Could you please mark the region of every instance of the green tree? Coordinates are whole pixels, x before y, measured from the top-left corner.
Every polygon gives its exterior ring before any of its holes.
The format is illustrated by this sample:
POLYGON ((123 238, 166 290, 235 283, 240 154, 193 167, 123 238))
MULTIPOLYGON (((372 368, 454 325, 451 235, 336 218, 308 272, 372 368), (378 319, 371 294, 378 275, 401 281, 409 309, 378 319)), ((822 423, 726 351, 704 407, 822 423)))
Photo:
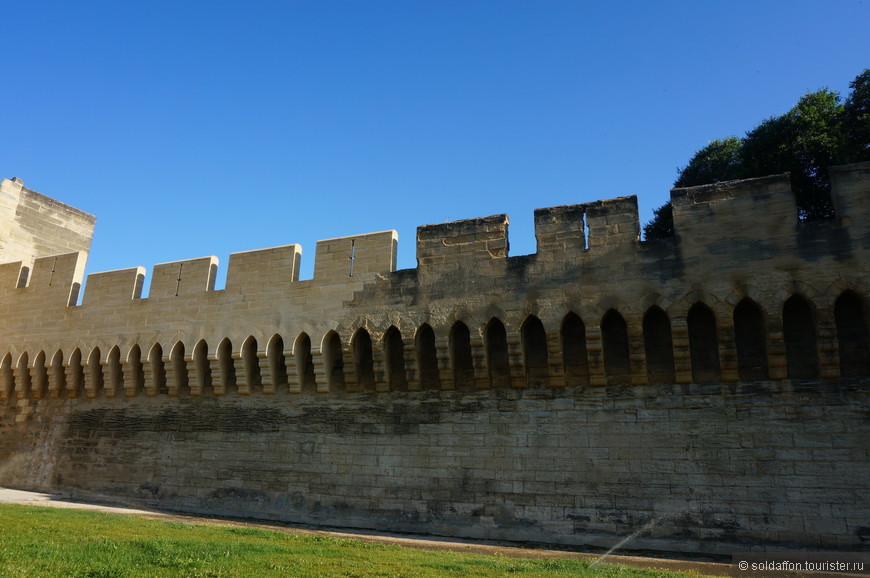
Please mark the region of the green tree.
MULTIPOLYGON (((804 95, 792 109, 783 115, 766 119, 740 139, 734 137, 713 141, 694 155, 686 167, 679 169, 675 187, 695 186, 729 180, 764 176, 784 172, 790 173, 800 218, 804 220, 819 220, 833 217, 827 166, 870 160, 870 68, 857 76, 850 84, 851 93, 843 104, 837 93, 824 89, 804 95)), ((655 210, 653 220, 644 226, 645 239, 656 239, 674 235, 671 209, 668 204, 655 210)))
POLYGON ((748 178, 790 171, 792 184, 800 218, 804 220, 820 220, 834 217, 830 196, 830 183, 826 167, 851 161, 853 156, 849 150, 843 118, 844 108, 837 93, 824 89, 803 96, 791 110, 782 116, 768 119, 747 133, 743 145, 743 158, 748 178))
POLYGON ((673 187, 687 187, 717 182, 742 178, 745 173, 742 155, 742 140, 734 135, 723 139, 714 140, 702 149, 696 152, 686 167, 678 169, 679 175, 673 187))
POLYGON ((643 226, 644 237, 646 240, 661 239, 675 237, 674 224, 672 210, 672 204, 670 201, 653 210, 653 219, 643 226))
POLYGON ((870 69, 866 69, 853 80, 850 84, 851 93, 844 103, 844 120, 851 150, 855 152, 855 157, 849 162, 856 162, 870 160, 870 69))

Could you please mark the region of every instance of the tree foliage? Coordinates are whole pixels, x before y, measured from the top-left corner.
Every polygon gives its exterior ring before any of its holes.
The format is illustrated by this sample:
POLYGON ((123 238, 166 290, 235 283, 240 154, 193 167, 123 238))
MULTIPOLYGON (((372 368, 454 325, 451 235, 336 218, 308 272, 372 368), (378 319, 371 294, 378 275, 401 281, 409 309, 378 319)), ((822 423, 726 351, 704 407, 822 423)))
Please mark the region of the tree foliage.
POLYGON ((856 161, 870 160, 870 69, 866 69, 850 83, 851 92, 844 105, 844 116, 851 147, 857 151, 858 157, 856 161))
POLYGON ((675 187, 687 187, 741 178, 744 170, 741 156, 742 140, 735 136, 731 136, 726 138, 710 142, 707 146, 695 153, 689 164, 680 171, 678 178, 674 184, 675 187))
POLYGON ((668 202, 653 211, 653 219, 644 225, 644 235, 645 239, 659 239, 675 237, 674 224, 672 210, 672 204, 668 202))
MULTIPOLYGON (((851 82, 849 96, 843 102, 838 93, 825 89, 805 94, 790 111, 780 116, 768 118, 739 138, 733 136, 711 142, 696 153, 684 168, 679 169, 674 187, 685 187, 789 172, 800 218, 804 220, 821 220, 833 217, 827 166, 870 160, 870 69, 866 69, 851 82)), ((654 219, 644 226, 645 239, 657 239, 675 235, 669 202, 654 211, 654 219)))

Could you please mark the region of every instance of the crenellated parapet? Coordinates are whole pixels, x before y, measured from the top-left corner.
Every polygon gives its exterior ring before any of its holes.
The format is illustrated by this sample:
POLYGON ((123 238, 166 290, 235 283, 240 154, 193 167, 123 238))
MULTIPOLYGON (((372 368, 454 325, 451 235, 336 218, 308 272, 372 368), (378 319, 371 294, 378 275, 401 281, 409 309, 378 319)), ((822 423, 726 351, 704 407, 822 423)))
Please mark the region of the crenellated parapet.
POLYGON ((506 214, 488 216, 439 224, 419 226, 417 230, 417 260, 420 271, 424 276, 430 273, 450 271, 474 266, 475 262, 507 258, 509 249, 508 230, 509 220, 506 214))
MULTIPOLYGON (((725 383, 749 378, 782 379, 804 374, 833 379, 842 374, 844 320, 839 302, 865 325, 851 331, 861 339, 867 323, 869 162, 831 170, 837 219, 826 223, 800 224, 787 174, 671 191, 676 239, 641 242, 635 196, 534 210, 537 250, 533 255, 510 256, 507 214, 418 227, 416 269, 396 271, 397 233, 388 231, 318 241, 312 280, 299 280, 302 247, 294 244, 230 254, 225 289, 214 290, 219 260, 209 256, 154 265, 149 279, 143 267, 89 274, 80 305, 76 305, 87 253, 83 251, 0 265, 0 307, 5 312, 0 343, 6 385, 0 391, 28 392, 43 382, 45 395, 61 395, 64 389, 89 394, 103 387, 114 395, 200 393, 315 392, 474 387, 644 384, 662 379, 685 384, 712 377, 725 383), (800 370, 793 359, 794 314, 812 329, 802 350, 812 368, 800 370), (755 353, 746 353, 746 327, 752 328, 755 353), (535 355, 529 348, 533 340, 541 350, 535 355), (698 347, 704 333, 706 354, 698 347)), ((848 361, 849 371, 863 363, 860 351, 848 361)))
POLYGON ((145 268, 140 266, 131 268, 90 274, 87 279, 87 290, 84 294, 82 304, 87 306, 112 303, 116 304, 141 299, 145 277, 145 268))
POLYGON ((351 282, 355 279, 370 277, 375 274, 384 273, 395 270, 397 250, 398 236, 395 231, 380 232, 318 241, 316 251, 313 280, 317 283, 329 284, 334 283, 351 282))
POLYGON ((634 252, 640 240, 640 231, 637 200, 635 196, 630 196, 581 204, 535 209, 534 214, 535 236, 537 244, 536 259, 555 262, 566 259, 576 259, 583 254, 588 258, 596 258, 606 254, 608 259, 614 258, 613 252, 634 252))
POLYGON ((687 248, 710 255, 728 251, 749 251, 748 255, 763 257, 765 252, 782 243, 785 238, 793 233, 798 221, 797 210, 788 174, 713 184, 689 188, 675 189, 671 192, 675 229, 682 243, 687 248))
POLYGON ((870 193, 868 193, 868 181, 870 181, 870 163, 855 163, 857 164, 846 165, 829 168, 829 175, 832 185, 832 190, 831 194, 835 212, 844 229, 850 231, 854 238, 863 240, 866 247, 866 241, 870 233, 870 227, 867 227, 867 223, 870 218, 870 193))
POLYGON ((154 265, 150 289, 150 297, 157 298, 176 297, 186 295, 193 295, 213 290, 217 273, 218 259, 213 257, 208 257, 171 262, 154 265))
POLYGON ((13 310, 37 304, 51 308, 72 306, 77 302, 87 256, 85 251, 37 258, 31 267, 25 266, 22 262, 8 263, 0 266, 0 282, 6 286, 0 289, 0 306, 13 310))
POLYGON ((227 292, 236 292, 244 294, 253 294, 277 289, 298 281, 302 250, 300 245, 294 244, 280 247, 275 247, 252 251, 232 253, 229 258, 228 271, 226 286, 227 292))

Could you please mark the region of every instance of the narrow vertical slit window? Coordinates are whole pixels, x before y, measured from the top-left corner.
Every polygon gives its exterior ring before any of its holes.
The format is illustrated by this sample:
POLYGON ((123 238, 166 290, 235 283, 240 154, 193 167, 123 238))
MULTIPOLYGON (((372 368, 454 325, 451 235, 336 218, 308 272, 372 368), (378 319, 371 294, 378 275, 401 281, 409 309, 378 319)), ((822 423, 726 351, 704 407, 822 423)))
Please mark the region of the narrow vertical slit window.
POLYGON ((175 296, 178 296, 179 294, 182 275, 183 264, 179 264, 179 265, 176 288, 175 296))
POLYGON ((48 286, 52 286, 53 281, 53 277, 56 270, 57 258, 56 256, 53 261, 52 268, 50 275, 48 286))
POLYGON ((349 276, 353 277, 354 272, 355 250, 355 240, 351 240, 351 250, 349 260, 350 261, 349 276))

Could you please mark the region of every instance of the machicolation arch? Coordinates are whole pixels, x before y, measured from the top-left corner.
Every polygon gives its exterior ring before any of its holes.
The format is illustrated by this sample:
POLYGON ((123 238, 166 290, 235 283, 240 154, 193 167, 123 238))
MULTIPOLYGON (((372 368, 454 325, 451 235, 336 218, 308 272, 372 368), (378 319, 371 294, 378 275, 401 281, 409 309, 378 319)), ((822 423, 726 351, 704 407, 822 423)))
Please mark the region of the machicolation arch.
POLYGON ((796 293, 772 311, 763 311, 756 302, 744 297, 733 310, 733 336, 717 333, 717 327, 726 326, 704 302, 695 302, 689 310, 668 312, 654 304, 642 315, 642 326, 634 329, 644 338, 632 345, 628 335, 634 332, 617 309, 607 309, 598 327, 604 355, 594 358, 586 350, 586 322, 571 311, 550 331, 558 336, 551 340, 540 318, 529 314, 518 331, 508 334, 502 320, 494 316, 482 324, 484 334, 476 336, 482 368, 476 369, 472 334, 464 322, 434 329, 426 322, 411 330, 417 337, 406 347, 401 332, 392 324, 375 340, 364 326, 353 330, 346 349, 338 332, 330 329, 323 337, 322 352, 316 362, 312 357, 310 336, 304 332, 286 338, 296 346, 285 350, 285 336, 275 333, 261 354, 257 340, 249 335, 234 356, 230 338, 182 340, 143 347, 140 343, 113 345, 106 356, 96 346, 84 357, 77 348, 64 366, 62 349, 48 357, 44 351, 21 351, 13 368, 11 351, 5 354, 0 372, 4 380, 0 395, 22 399, 135 396, 142 392, 146 395, 188 396, 237 394, 340 393, 358 391, 406 391, 410 390, 588 386, 588 366, 598 367, 609 385, 634 385, 681 382, 675 375, 675 361, 691 369, 691 382, 704 383, 770 379, 769 319, 775 316, 782 329, 784 347, 772 365, 785 367, 784 379, 817 379, 820 373, 820 351, 838 353, 827 357, 826 376, 870 375, 867 352, 868 324, 866 299, 848 289, 823 308, 836 312, 822 332, 816 321, 817 304, 796 293), (720 375, 723 342, 730 346, 739 371, 728 379, 720 375), (675 324, 688 328, 688 351, 675 348, 671 335, 675 324), (218 342, 214 363, 208 359, 208 342, 218 342), (642 375, 632 370, 632 359, 640 359, 645 366, 642 375), (439 332, 450 344, 449 350, 436 348, 439 332), (550 354, 563 361, 557 368, 548 362, 550 354), (452 367, 452 380, 440 380, 441 374, 452 367), (564 378, 561 384, 550 380, 551 372, 564 378), (344 359, 353 359, 352 367, 345 366, 344 359), (322 362, 323 372, 314 370, 322 362))

